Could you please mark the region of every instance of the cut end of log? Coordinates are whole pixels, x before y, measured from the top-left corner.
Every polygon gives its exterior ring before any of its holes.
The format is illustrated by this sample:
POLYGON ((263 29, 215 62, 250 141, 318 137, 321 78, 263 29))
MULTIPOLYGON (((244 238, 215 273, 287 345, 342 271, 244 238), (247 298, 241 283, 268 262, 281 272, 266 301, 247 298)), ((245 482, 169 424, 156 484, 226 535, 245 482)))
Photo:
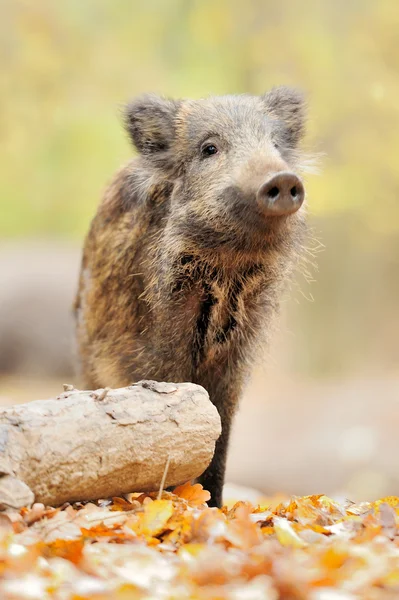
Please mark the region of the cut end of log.
POLYGON ((134 491, 157 491, 162 487, 174 486, 199 477, 210 463, 221 428, 220 418, 205 389, 192 383, 172 383, 149 381, 142 381, 124 388, 90 391, 78 390, 69 385, 57 399, 42 400, 0 409, 0 424, 3 442, 0 446, 0 465, 7 464, 0 477, 0 507, 18 508, 37 502, 54 506, 69 502, 115 496, 134 491))
POLYGON ((34 501, 34 494, 30 488, 22 481, 11 475, 5 474, 0 477, 0 511, 20 509, 25 506, 30 507, 34 501))

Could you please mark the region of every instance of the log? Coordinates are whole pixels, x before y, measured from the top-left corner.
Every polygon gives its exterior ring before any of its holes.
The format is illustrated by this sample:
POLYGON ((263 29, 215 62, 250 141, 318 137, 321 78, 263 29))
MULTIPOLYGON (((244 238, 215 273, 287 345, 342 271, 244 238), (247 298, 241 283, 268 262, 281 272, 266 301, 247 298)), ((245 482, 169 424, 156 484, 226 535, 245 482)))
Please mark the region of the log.
POLYGON ((80 391, 70 386, 57 399, 41 400, 10 407, 0 407, 0 509, 16 509, 37 502, 53 506, 69 502, 111 497, 134 491, 155 491, 159 489, 168 462, 164 487, 177 485, 200 476, 212 460, 216 441, 221 432, 220 416, 203 387, 189 383, 162 383, 150 381, 142 381, 127 387, 109 390, 80 391))

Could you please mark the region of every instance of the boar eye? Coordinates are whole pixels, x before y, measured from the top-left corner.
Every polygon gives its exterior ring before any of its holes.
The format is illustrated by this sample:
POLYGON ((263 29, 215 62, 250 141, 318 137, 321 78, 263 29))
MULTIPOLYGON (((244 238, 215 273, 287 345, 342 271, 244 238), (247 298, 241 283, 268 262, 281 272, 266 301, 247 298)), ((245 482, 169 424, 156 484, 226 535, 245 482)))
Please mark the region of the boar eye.
POLYGON ((207 144, 205 145, 204 145, 201 151, 203 156, 210 156, 216 154, 218 151, 217 147, 213 144, 207 144))

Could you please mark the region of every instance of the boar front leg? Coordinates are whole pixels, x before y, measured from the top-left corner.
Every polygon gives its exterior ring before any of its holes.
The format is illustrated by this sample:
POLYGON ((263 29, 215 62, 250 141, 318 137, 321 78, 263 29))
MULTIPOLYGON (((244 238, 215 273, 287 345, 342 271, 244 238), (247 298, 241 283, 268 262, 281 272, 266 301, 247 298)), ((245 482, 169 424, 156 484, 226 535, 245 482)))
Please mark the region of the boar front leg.
MULTIPOLYGON (((228 448, 232 422, 238 400, 237 390, 232 391, 230 386, 222 390, 220 384, 213 394, 212 389, 208 389, 211 401, 215 404, 221 418, 222 432, 216 444, 214 456, 209 466, 198 480, 206 490, 210 492, 211 498, 208 504, 211 506, 221 507, 223 503, 222 497, 226 466, 228 448)), ((206 383, 201 384, 206 388, 206 383)))

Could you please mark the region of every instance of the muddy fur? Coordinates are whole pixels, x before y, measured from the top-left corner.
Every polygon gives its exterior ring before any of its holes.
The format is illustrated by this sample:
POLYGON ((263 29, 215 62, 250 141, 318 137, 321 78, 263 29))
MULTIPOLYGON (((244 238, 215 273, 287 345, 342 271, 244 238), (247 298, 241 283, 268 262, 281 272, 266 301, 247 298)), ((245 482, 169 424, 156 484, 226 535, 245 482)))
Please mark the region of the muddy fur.
POLYGON ((304 105, 301 95, 289 88, 276 88, 264 96, 232 96, 175 101, 148 95, 133 101, 125 110, 125 126, 140 155, 120 170, 107 190, 86 238, 78 293, 75 305, 81 372, 85 387, 123 386, 140 379, 180 382, 191 381, 205 386, 221 415, 223 431, 210 466, 200 480, 211 493, 213 504, 220 505, 231 422, 238 403, 243 382, 260 339, 270 328, 272 317, 277 311, 281 290, 300 254, 305 228, 304 208, 287 217, 265 217, 255 202, 256 192, 272 172, 289 170, 300 173, 302 156, 298 146, 304 133, 304 105), (207 154, 210 143, 218 150, 213 156, 207 154))

